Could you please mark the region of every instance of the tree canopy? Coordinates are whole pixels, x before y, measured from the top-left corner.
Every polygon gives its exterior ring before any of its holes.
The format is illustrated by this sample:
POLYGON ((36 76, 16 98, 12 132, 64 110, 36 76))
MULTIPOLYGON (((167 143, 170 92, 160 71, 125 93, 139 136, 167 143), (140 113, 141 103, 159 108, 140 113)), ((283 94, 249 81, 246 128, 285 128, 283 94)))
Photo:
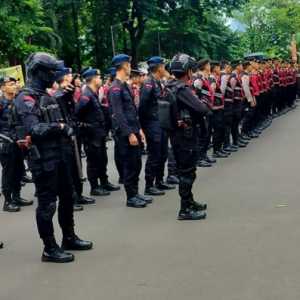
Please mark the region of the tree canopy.
POLYGON ((43 50, 56 54, 76 70, 80 70, 84 66, 93 65, 103 69, 108 67, 113 53, 113 40, 116 53, 125 52, 131 55, 134 63, 147 58, 152 55, 161 55, 165 57, 171 57, 176 52, 186 52, 197 58, 207 56, 216 59, 231 59, 251 51, 265 51, 271 54, 287 53, 287 46, 291 33, 300 29, 300 7, 298 0, 164 0, 22 0, 7 1, 1 0, 0 15, 0 65, 4 65, 21 63, 28 54, 34 51, 43 50), (227 24, 227 17, 232 15, 245 25, 245 32, 233 32, 227 24))
POLYGON ((300 4, 299 0, 250 0, 240 10, 235 12, 235 17, 241 21, 245 26, 246 32, 239 34, 241 43, 240 42, 239 54, 243 53, 261 51, 265 52, 272 56, 274 55, 278 56, 287 57, 289 54, 289 47, 292 34, 300 30, 300 4))

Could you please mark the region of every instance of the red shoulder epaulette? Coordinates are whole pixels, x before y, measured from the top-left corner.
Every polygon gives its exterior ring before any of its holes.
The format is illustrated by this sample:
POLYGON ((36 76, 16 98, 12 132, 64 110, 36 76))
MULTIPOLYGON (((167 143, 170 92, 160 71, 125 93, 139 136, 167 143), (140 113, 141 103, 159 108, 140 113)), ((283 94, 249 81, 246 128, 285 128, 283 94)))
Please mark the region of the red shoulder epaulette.
POLYGON ((25 95, 23 99, 24 99, 24 102, 30 102, 35 103, 35 99, 31 96, 29 95, 25 95))
POLYGON ((113 92, 117 92, 121 91, 121 88, 120 88, 116 86, 114 87, 112 87, 111 90, 113 92))

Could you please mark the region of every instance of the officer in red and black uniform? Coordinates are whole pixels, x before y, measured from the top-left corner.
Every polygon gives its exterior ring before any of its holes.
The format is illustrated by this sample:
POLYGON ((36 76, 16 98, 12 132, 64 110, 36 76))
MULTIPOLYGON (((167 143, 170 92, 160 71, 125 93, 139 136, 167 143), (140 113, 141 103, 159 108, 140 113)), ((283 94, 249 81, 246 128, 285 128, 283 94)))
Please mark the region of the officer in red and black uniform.
POLYGON ((161 128, 158 116, 158 103, 163 96, 163 88, 161 81, 164 77, 166 72, 163 58, 156 56, 150 58, 147 62, 150 73, 140 89, 139 117, 141 125, 146 137, 148 154, 145 169, 145 179, 146 185, 145 190, 145 194, 155 196, 164 195, 166 190, 174 189, 175 187, 164 182, 164 172, 165 166, 168 156, 168 136, 166 131, 161 128))
POLYGON ((251 75, 252 67, 250 61, 246 61, 243 63, 243 67, 244 71, 242 77, 241 76, 242 81, 242 85, 244 93, 246 99, 245 104, 245 112, 242 129, 242 133, 244 137, 248 137, 252 138, 258 136, 254 136, 252 132, 253 128, 253 117, 256 104, 255 97, 256 92, 255 91, 255 84, 252 82, 256 82, 252 79, 251 81, 251 75))
MULTIPOLYGON (((201 59, 198 63, 198 68, 199 70, 193 80, 193 87, 196 94, 201 101, 207 103, 211 110, 213 99, 213 92, 209 78, 211 71, 210 59, 201 59)), ((198 135, 199 139, 199 156, 198 167, 211 167, 213 163, 215 163, 217 159, 209 157, 207 153, 211 139, 211 132, 212 134, 211 125, 211 121, 212 113, 210 116, 206 116, 201 119, 198 135)))
POLYGON ((284 62, 281 62, 280 67, 279 75, 280 83, 279 82, 280 90, 280 96, 281 94, 280 101, 280 115, 286 113, 286 71, 284 62))
POLYGON ((281 98, 280 89, 280 71, 279 60, 277 59, 275 59, 273 65, 273 72, 272 76, 273 86, 273 95, 274 99, 273 110, 273 117, 277 117, 280 109, 280 96, 281 98))
POLYGON ((273 99, 273 86, 272 73, 270 59, 266 59, 265 64, 265 73, 267 89, 267 99, 266 116, 266 120, 263 129, 264 129, 271 125, 272 121, 272 117, 273 99))
POLYGON ((212 112, 213 114, 211 119, 212 121, 212 126, 211 126, 213 133, 212 132, 213 138, 212 142, 213 144, 213 149, 214 155, 213 153, 214 158, 221 158, 228 157, 229 152, 226 151, 222 148, 224 140, 224 96, 221 90, 221 68, 220 63, 216 61, 211 61, 211 74, 209 78, 211 83, 211 87, 213 92, 212 105, 212 112))
POLYGON ((292 93, 293 103, 292 108, 296 108, 295 101, 296 101, 297 93, 297 70, 295 62, 292 61, 291 65, 292 71, 292 78, 293 76, 292 85, 292 91, 293 89, 292 93))
POLYGON ((224 131, 225 129, 224 138, 224 142, 223 149, 227 152, 234 152, 238 151, 238 148, 231 144, 231 133, 233 117, 233 90, 230 85, 229 81, 231 76, 232 68, 230 63, 226 61, 223 61, 222 65, 221 80, 221 91, 224 96, 224 131))
POLYGON ((248 129, 249 131, 245 134, 251 138, 258 138, 259 134, 255 132, 255 131, 257 124, 257 119, 258 111, 257 100, 260 94, 260 85, 258 71, 258 63, 255 57, 250 57, 252 58, 249 58, 251 66, 250 79, 250 86, 251 92, 255 100, 255 106, 250 107, 248 111, 252 111, 251 121, 248 125, 247 131, 248 129))
POLYGON ((287 64, 287 79, 286 77, 287 83, 287 104, 289 108, 293 108, 294 106, 295 97, 294 90, 295 81, 294 72, 291 62, 290 60, 287 64))
POLYGON ((243 65, 241 60, 238 60, 231 63, 234 70, 231 75, 229 81, 230 86, 233 91, 233 118, 231 131, 232 137, 233 145, 237 150, 239 146, 240 147, 246 147, 247 141, 242 138, 241 139, 239 127, 242 119, 244 106, 244 93, 242 85, 242 78, 241 80, 243 69, 243 65))

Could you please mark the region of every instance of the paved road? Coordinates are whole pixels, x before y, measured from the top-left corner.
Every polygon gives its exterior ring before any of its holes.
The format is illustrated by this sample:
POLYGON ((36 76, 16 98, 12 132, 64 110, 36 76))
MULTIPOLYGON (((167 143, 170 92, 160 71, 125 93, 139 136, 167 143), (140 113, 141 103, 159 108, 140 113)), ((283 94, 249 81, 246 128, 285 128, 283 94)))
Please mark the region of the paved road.
MULTIPOLYGON (((204 221, 181 223, 175 220, 178 204, 177 192, 171 192, 165 197, 157 198, 152 206, 141 210, 129 209, 124 206, 123 191, 118 192, 107 198, 98 198, 96 206, 86 207, 84 212, 76 214, 77 227, 81 237, 92 239, 95 243, 95 249, 88 253, 77 253, 75 263, 64 265, 40 263, 41 246, 36 231, 33 208, 27 208, 18 214, 0 213, 0 238, 5 241, 5 249, 0 250, 0 300, 48 300, 52 299, 93 300, 97 299, 114 300, 174 300, 178 299, 233 300, 297 300, 300 296, 300 181, 299 155, 300 143, 299 131, 300 108, 274 121, 272 127, 265 131, 261 138, 251 143, 248 148, 221 162, 212 169, 200 169, 194 191, 197 199, 206 200, 209 206, 208 219, 204 221), (286 203, 288 207, 277 207, 286 203)), ((32 185, 27 185, 25 195, 32 198, 32 185)), ((116 183, 117 177, 112 167, 111 177, 116 183)))

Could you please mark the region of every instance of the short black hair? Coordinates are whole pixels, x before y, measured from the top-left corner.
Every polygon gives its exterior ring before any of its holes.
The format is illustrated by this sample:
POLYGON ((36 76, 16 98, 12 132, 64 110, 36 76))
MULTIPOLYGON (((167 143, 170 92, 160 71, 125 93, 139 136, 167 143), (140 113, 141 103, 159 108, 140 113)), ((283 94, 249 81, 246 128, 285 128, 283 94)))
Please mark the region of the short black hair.
POLYGON ((186 75, 186 73, 182 72, 172 72, 172 73, 175 77, 176 79, 180 79, 186 75))
POLYGON ((200 71, 204 70, 205 66, 211 62, 209 58, 204 58, 199 60, 197 66, 198 64, 198 68, 200 69, 200 71))
POLYGON ((158 65, 153 65, 148 68, 148 70, 152 73, 158 72, 157 71, 161 65, 162 64, 156 64, 158 65))

